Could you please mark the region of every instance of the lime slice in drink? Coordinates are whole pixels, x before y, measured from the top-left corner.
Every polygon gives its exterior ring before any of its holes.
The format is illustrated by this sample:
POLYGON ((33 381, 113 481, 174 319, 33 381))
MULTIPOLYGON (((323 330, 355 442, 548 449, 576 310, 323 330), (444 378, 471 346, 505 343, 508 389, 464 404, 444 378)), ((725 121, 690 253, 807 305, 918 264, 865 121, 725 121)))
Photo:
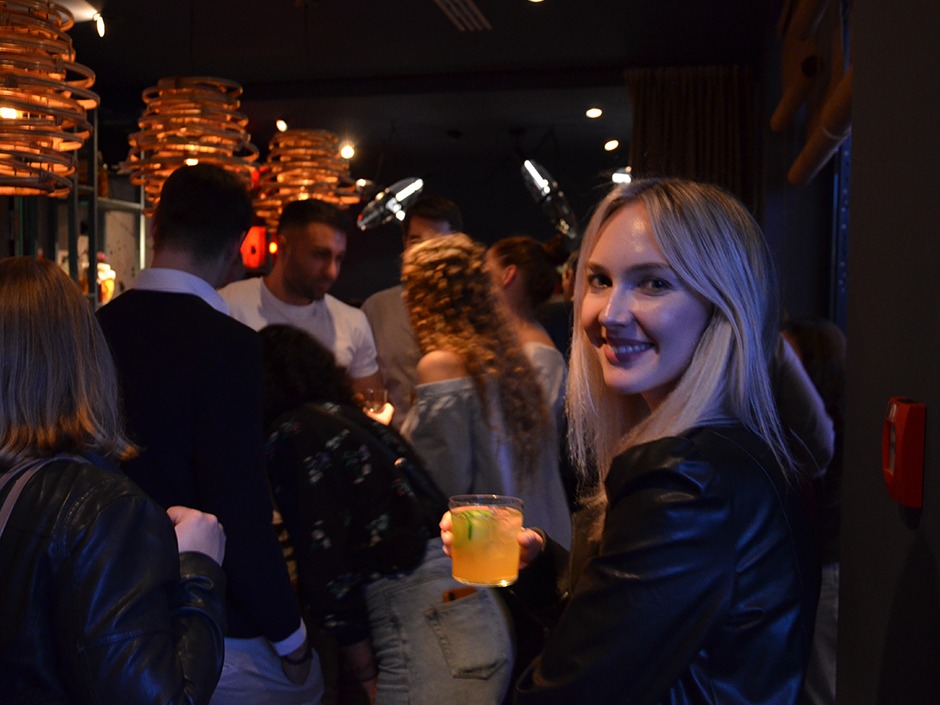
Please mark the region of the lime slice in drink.
POLYGON ((455 542, 461 545, 467 542, 474 542, 487 541, 491 533, 494 521, 493 511, 486 509, 465 509, 454 514, 455 542))

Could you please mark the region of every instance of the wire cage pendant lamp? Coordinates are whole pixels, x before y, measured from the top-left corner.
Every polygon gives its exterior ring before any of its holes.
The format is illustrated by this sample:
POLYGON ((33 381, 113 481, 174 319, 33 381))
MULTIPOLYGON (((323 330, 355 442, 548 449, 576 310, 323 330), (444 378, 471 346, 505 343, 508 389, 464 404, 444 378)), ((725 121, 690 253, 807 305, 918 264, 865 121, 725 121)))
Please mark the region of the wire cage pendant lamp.
POLYGON ((340 156, 340 136, 326 130, 306 129, 288 129, 273 136, 269 144, 269 155, 261 171, 255 203, 256 214, 264 219, 269 229, 275 230, 281 211, 286 204, 295 200, 314 198, 346 207, 358 203, 360 198, 356 185, 350 176, 350 165, 348 160, 340 156))
POLYGON ((0 195, 41 195, 62 198, 71 192, 77 161, 76 152, 94 131, 86 113, 99 105, 99 96, 90 90, 95 80, 94 72, 75 61, 75 53, 67 31, 74 26, 74 18, 67 8, 47 0, 0 0, 0 195))
POLYGON ((202 163, 213 164, 233 173, 249 188, 252 180, 252 163, 258 158, 259 150, 251 142, 247 131, 248 117, 238 111, 242 87, 233 81, 212 77, 177 77, 161 78, 156 85, 145 90, 142 95, 146 107, 138 123, 141 130, 129 136, 130 152, 124 166, 130 173, 131 182, 144 188, 147 200, 147 212, 151 213, 156 206, 164 182, 171 173, 181 166, 202 163))

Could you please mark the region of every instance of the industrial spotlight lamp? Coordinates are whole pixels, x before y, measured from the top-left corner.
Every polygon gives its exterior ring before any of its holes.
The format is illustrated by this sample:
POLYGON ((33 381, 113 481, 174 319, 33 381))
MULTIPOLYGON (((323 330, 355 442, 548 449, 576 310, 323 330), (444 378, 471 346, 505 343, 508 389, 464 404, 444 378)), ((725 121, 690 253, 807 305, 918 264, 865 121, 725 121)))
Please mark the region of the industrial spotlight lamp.
POLYGON ((404 220, 406 209, 418 198, 425 184, 421 178, 411 177, 397 182, 377 194, 371 202, 367 204, 358 217, 357 222, 358 228, 363 231, 387 223, 394 219, 404 220))

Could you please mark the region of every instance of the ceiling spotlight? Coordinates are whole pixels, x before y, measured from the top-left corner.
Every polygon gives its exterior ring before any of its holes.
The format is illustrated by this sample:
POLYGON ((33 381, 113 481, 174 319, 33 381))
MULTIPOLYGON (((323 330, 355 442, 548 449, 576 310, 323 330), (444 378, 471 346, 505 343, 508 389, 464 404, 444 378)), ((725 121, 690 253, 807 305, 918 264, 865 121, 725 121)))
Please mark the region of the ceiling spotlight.
POLYGON ((604 149, 607 151, 613 151, 617 149, 620 145, 619 141, 615 139, 612 139, 607 141, 604 145, 604 149))
POLYGON ((534 3, 540 3, 544 0, 529 0, 529 2, 534 3))
POLYGON ((275 123, 276 129, 280 132, 284 132, 288 129, 288 125, 286 121, 282 118, 278 118, 275 123))
POLYGON ((587 109, 585 113, 586 117, 591 119, 595 119, 601 117, 603 113, 602 109, 598 107, 592 107, 587 109))
POLYGON ((630 183, 632 180, 631 169, 630 165, 616 170, 612 173, 612 180, 614 183, 623 184, 630 183))
POLYGON ((96 30, 99 36, 103 38, 105 35, 105 21, 103 17, 100 12, 96 12, 92 18, 95 22, 96 30))
POLYGON ((7 107, 0 107, 0 118, 5 119, 15 119, 19 116, 19 112, 15 108, 7 107))
POLYGON ((341 147, 340 152, 340 156, 345 159, 351 159, 355 154, 355 148, 350 144, 346 143, 341 147))
POLYGON ((407 209, 422 192, 424 185, 423 179, 416 177, 410 177, 397 182, 377 194, 371 202, 367 204, 358 217, 356 226, 363 231, 387 223, 394 219, 403 220, 407 209))

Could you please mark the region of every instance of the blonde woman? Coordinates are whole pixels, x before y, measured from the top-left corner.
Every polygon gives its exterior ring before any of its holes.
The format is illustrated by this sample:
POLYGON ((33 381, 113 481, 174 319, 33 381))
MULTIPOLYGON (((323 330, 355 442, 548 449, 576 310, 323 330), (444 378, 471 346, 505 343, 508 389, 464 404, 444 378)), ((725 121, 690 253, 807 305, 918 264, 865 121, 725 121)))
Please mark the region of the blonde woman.
POLYGON ((544 391, 508 320, 507 312, 486 268, 484 248, 463 233, 434 238, 414 246, 405 253, 402 272, 403 293, 422 356, 419 362, 415 405, 402 427, 444 494, 481 493, 510 494, 524 499, 527 521, 550 529, 566 545, 570 529, 569 513, 558 469, 557 447, 545 442, 554 427, 544 391))
MULTIPOLYGON (((787 704, 798 699, 809 650, 818 582, 791 458, 778 420, 767 369, 777 336, 773 266, 759 228, 741 204, 717 188, 684 180, 642 180, 615 189, 597 208, 582 243, 575 295, 576 320, 567 403, 570 419, 570 443, 583 470, 596 465, 600 481, 575 521, 575 549, 565 570, 564 552, 542 532, 526 530, 519 536, 526 568, 515 588, 540 615, 559 615, 544 649, 516 685, 517 704, 637 703, 787 704)), ((449 516, 444 517, 441 535, 449 545, 449 516)))

